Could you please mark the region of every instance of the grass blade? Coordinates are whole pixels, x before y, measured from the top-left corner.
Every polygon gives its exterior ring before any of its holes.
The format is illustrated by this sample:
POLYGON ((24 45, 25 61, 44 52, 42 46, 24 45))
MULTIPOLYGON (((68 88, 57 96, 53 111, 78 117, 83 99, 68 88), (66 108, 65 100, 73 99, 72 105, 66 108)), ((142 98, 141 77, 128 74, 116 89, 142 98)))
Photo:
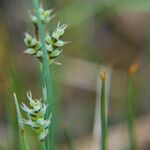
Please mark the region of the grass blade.
POLYGON ((106 75, 103 71, 100 75, 101 77, 101 82, 102 80, 101 85, 101 111, 100 116, 101 114, 100 120, 101 118, 101 131, 102 135, 101 140, 101 150, 106 150, 107 144, 107 130, 106 117, 106 113, 105 98, 105 81, 106 75))
POLYGON ((22 147, 23 150, 29 150, 29 146, 26 135, 25 136, 25 131, 22 117, 20 111, 19 105, 17 99, 15 92, 14 94, 14 98, 16 110, 17 115, 18 123, 19 130, 20 140, 22 147))
POLYGON ((127 116, 128 124, 129 138, 130 146, 130 150, 136 150, 137 148, 136 140, 135 125, 135 108, 134 106, 136 105, 134 99, 134 93, 133 80, 133 76, 136 72, 138 68, 138 65, 136 64, 132 64, 129 69, 128 84, 128 95, 127 110, 127 114, 128 112, 127 116))

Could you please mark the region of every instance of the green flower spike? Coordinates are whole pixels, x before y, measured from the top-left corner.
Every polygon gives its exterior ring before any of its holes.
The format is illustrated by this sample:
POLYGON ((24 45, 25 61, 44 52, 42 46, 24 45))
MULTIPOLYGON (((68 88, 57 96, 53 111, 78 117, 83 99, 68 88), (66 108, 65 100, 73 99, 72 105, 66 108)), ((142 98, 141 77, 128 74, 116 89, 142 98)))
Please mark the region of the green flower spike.
POLYGON ((66 24, 60 25, 60 21, 57 26, 56 31, 53 32, 52 37, 57 40, 59 40, 59 38, 63 36, 64 33, 66 28, 67 28, 67 25, 66 24))
POLYGON ((47 34, 45 39, 46 43, 46 48, 48 52, 49 62, 49 64, 53 63, 55 58, 59 56, 60 55, 62 51, 61 47, 62 47, 67 43, 69 42, 65 42, 60 39, 63 35, 65 31, 65 30, 67 27, 67 25, 63 24, 65 25, 60 25, 60 22, 59 22, 55 31, 53 32, 51 36, 48 34, 47 34))
POLYGON ((42 99, 38 100, 37 99, 33 100, 32 98, 32 96, 31 92, 27 92, 27 96, 29 101, 30 107, 31 108, 27 107, 23 102, 21 106, 22 109, 27 115, 28 120, 25 119, 23 120, 25 124, 29 126, 38 134, 39 138, 40 141, 44 140, 47 136, 49 131, 49 127, 51 122, 51 118, 52 114, 48 119, 45 119, 46 112, 47 108, 47 105, 44 104, 41 100, 42 99))
MULTIPOLYGON (((49 23, 50 21, 50 20, 55 16, 50 14, 53 12, 53 9, 48 10, 44 10, 44 7, 43 9, 42 4, 39 9, 40 17, 42 23, 45 24, 49 23)), ((37 25, 38 21, 38 19, 35 15, 31 15, 30 17, 33 24, 37 25)))
MULTIPOLYGON (((63 51, 62 48, 64 45, 68 43, 69 42, 64 42, 62 39, 62 37, 67 27, 67 25, 65 24, 61 25, 60 22, 59 22, 55 30, 52 34, 48 33, 46 35, 44 41, 45 39, 45 47, 47 51, 48 57, 48 64, 50 65, 54 63, 56 64, 60 64, 56 62, 55 61, 54 59, 58 57, 62 52, 63 51)), ((27 48, 25 52, 26 53, 30 55, 34 55, 42 64, 43 62, 43 54, 41 41, 37 38, 33 37, 28 33, 25 33, 25 37, 24 41, 27 48)), ((54 16, 51 16, 52 10, 44 10, 42 6, 40 6, 38 10, 40 15, 41 22, 44 24, 48 23, 51 19, 54 16)), ((33 24, 37 27, 38 18, 36 16, 32 15, 31 17, 30 15, 33 24)), ((36 35, 38 34, 38 30, 36 27, 35 34, 36 35)))
POLYGON ((29 33, 25 33, 25 37, 24 41, 27 48, 28 49, 24 52, 31 55, 36 55, 37 52, 41 50, 42 47, 41 42, 32 37, 29 33))

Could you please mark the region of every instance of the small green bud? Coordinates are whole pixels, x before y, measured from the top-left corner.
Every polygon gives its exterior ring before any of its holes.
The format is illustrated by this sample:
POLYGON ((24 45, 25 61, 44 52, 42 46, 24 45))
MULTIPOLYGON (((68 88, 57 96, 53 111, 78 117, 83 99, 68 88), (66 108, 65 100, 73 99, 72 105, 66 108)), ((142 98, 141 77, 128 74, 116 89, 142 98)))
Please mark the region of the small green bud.
POLYGON ((26 45, 26 46, 30 46, 30 44, 32 40, 32 36, 27 33, 25 33, 25 37, 24 41, 26 45))
POLYGON ((43 14, 44 17, 49 17, 52 11, 53 10, 46 10, 43 14))
POLYGON ((55 46, 60 47, 64 46, 65 42, 61 41, 63 40, 59 40, 55 43, 54 44, 55 46))
POLYGON ((33 48, 29 48, 24 52, 31 55, 35 54, 35 50, 33 48))
POLYGON ((38 41, 37 41, 34 37, 31 42, 31 47, 32 47, 36 45, 38 41))
POLYGON ((60 26, 60 24, 59 22, 57 28, 55 32, 53 32, 52 37, 53 37, 58 40, 64 33, 66 28, 67 28, 67 25, 63 24, 65 25, 60 26))
POLYGON ((46 130, 42 130, 44 131, 40 133, 42 134, 39 135, 39 140, 41 141, 45 139, 48 134, 49 130, 48 129, 44 129, 46 130))
POLYGON ((36 16, 32 16, 30 17, 33 24, 37 24, 38 22, 38 20, 36 16))
POLYGON ((48 44, 51 44, 52 42, 52 40, 50 36, 48 35, 50 34, 47 34, 45 39, 48 44))
POLYGON ((43 52, 42 51, 38 51, 36 54, 36 57, 40 57, 43 56, 43 52))
POLYGON ((57 57, 61 54, 62 50, 57 50, 57 49, 53 51, 51 51, 53 52, 49 55, 53 58, 57 57))
POLYGON ((34 49, 37 51, 41 49, 42 47, 42 45, 40 41, 37 41, 37 43, 34 49))
POLYGON ((44 13, 44 10, 42 6, 40 6, 39 11, 40 14, 44 13))
POLYGON ((46 18, 42 15, 40 15, 40 18, 43 23, 45 19, 46 18))
POLYGON ((53 50, 53 49, 52 45, 45 44, 47 45, 45 45, 47 50, 47 51, 52 52, 53 50))

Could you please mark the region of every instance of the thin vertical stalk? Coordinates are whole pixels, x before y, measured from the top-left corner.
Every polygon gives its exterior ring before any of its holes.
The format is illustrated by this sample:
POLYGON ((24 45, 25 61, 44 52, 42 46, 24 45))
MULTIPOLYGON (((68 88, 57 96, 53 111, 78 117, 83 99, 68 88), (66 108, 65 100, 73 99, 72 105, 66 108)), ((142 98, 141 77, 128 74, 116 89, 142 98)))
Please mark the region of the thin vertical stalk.
POLYGON ((134 106, 136 105, 134 101, 134 96, 135 96, 133 84, 133 76, 136 72, 138 68, 137 64, 135 63, 136 64, 132 64, 129 69, 128 84, 128 94, 127 109, 127 118, 128 124, 129 138, 130 146, 130 150, 136 150, 137 148, 136 140, 135 125, 135 108, 134 106))
MULTIPOLYGON (((95 111, 94 121, 93 132, 93 139, 92 150, 93 150, 94 147, 95 149, 95 143, 98 143, 98 141, 101 141, 102 134, 101 131, 101 121, 100 117, 101 118, 100 112, 101 108, 100 110, 101 89, 101 80, 99 76, 99 72, 97 78, 96 92, 96 96, 95 111)), ((105 87, 106 85, 105 92, 105 98, 106 114, 106 126, 108 126, 108 115, 109 111, 110 99, 110 94, 111 78, 111 70, 108 68, 104 68, 106 67, 99 69, 101 70, 105 70, 106 73, 107 71, 107 77, 105 81, 105 87)), ((101 144, 97 145, 100 146, 100 145, 101 144)))
POLYGON ((14 94, 14 98, 16 109, 17 117, 18 121, 19 131, 20 140, 22 147, 23 150, 29 150, 29 146, 25 132, 23 121, 20 111, 19 105, 17 99, 15 92, 14 94))
MULTIPOLYGON (((52 111, 52 116, 51 121, 49 137, 50 145, 50 150, 54 150, 55 141, 54 138, 54 105, 52 92, 52 88, 51 77, 48 61, 48 56, 47 51, 45 45, 45 34, 44 27, 40 19, 39 8, 39 0, 32 0, 33 7, 35 12, 38 19, 38 25, 39 37, 42 44, 43 57, 42 74, 42 86, 43 96, 47 104, 49 104, 50 109, 47 110, 49 110, 47 114, 47 117, 52 111), (45 94, 46 92, 46 96, 45 94)), ((47 139, 46 141, 48 141, 47 139)))
POLYGON ((100 109, 101 107, 101 114, 100 112, 101 117, 100 115, 101 123, 100 121, 101 125, 101 131, 102 135, 101 140, 101 150, 106 150, 107 144, 107 131, 106 116, 106 111, 105 107, 106 109, 105 104, 105 80, 106 76, 104 72, 102 73, 101 74, 101 82, 102 80, 101 85, 101 104, 100 109))
POLYGON ((41 143, 41 150, 46 150, 47 149, 46 144, 43 140, 41 143))
POLYGON ((129 136, 130 146, 130 150, 136 150, 136 139, 134 127, 135 126, 134 123, 134 117, 135 119, 134 115, 134 112, 133 103, 134 105, 133 101, 133 97, 132 93, 133 94, 132 79, 130 76, 128 79, 128 122, 129 136))

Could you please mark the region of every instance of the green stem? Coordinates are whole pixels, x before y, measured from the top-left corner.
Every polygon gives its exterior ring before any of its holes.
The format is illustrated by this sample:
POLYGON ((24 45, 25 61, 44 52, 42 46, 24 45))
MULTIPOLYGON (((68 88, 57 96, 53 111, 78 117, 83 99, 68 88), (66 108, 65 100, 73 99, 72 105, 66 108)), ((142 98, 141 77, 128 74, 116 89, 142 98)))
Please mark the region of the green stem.
POLYGON ((105 78, 104 80, 100 80, 102 81, 101 86, 101 111, 100 115, 101 113, 100 119, 101 117, 101 130, 102 134, 101 139, 101 150, 106 150, 107 142, 106 140, 107 136, 107 130, 106 121, 106 117, 105 102, 105 78))
MULTIPOLYGON (((50 150, 54 150, 55 141, 54 132, 54 104, 52 92, 52 88, 51 77, 49 66, 48 60, 48 56, 47 51, 45 45, 45 31, 42 23, 40 19, 39 8, 39 0, 32 0, 33 5, 34 9, 35 12, 38 19, 38 28, 40 40, 42 44, 43 58, 42 75, 42 88, 43 96, 47 104, 49 104, 50 110, 49 108, 46 116, 47 118, 48 116, 52 111, 52 116, 49 135, 50 135, 49 139, 50 143, 50 150), (46 92, 46 96, 45 94, 46 92)), ((46 141, 48 141, 47 139, 46 141)), ((47 144, 48 146, 48 143, 47 144)))
POLYGON ((25 136, 25 132, 22 116, 21 115, 19 106, 17 98, 15 93, 14 92, 14 97, 16 109, 18 122, 19 130, 20 139, 22 147, 23 150, 29 150, 29 146, 26 135, 25 136))
POLYGON ((132 78, 133 77, 129 76, 128 81, 128 107, 127 105, 128 113, 128 119, 127 117, 128 121, 128 125, 129 135, 130 146, 130 150, 135 150, 137 149, 136 142, 135 126, 135 121, 134 106, 134 100, 133 95, 134 97, 134 91, 132 78))
POLYGON ((41 142, 41 150, 47 150, 46 144, 45 140, 41 142))

